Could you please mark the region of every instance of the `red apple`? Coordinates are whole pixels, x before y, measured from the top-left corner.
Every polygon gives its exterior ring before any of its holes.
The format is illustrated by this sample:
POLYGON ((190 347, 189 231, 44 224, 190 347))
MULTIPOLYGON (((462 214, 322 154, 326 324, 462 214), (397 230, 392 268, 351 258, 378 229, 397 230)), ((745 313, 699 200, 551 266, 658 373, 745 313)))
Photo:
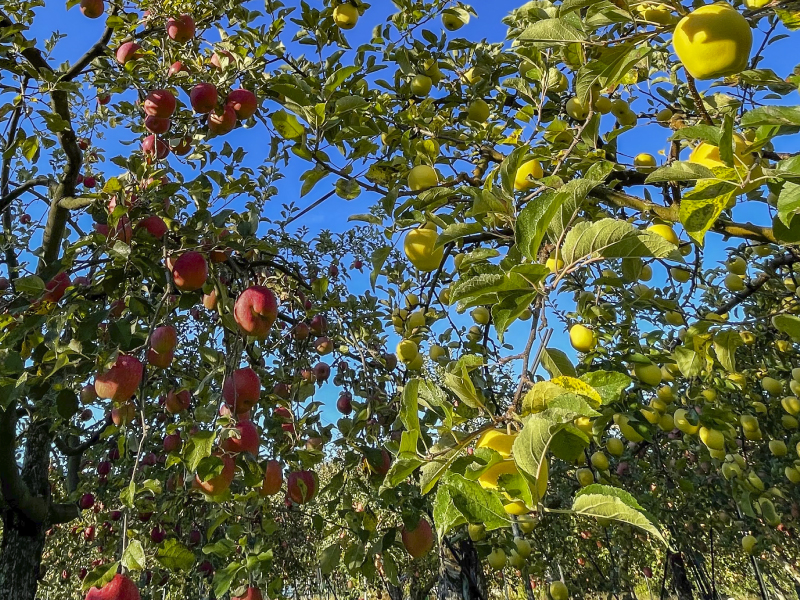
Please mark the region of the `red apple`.
POLYGON ((326 317, 320 314, 313 317, 313 318, 310 324, 311 331, 318 336, 321 336, 325 334, 328 326, 326 317))
POLYGON ((133 41, 128 41, 119 46, 116 52, 116 59, 118 63, 124 65, 130 61, 138 59, 141 55, 141 46, 133 41))
POLYGON ((283 468, 280 462, 276 460, 269 460, 266 465, 263 483, 260 492, 260 496, 272 496, 276 494, 280 491, 283 481, 283 468))
POLYGON ((150 347, 160 353, 172 352, 177 346, 177 342, 178 342, 176 329, 170 325, 164 325, 154 329, 150 339, 150 347))
POLYGON ((91 404, 97 400, 97 394, 94 387, 88 384, 81 389, 80 395, 80 399, 83 404, 91 404))
POLYGON ((235 427, 238 431, 239 437, 229 437, 223 440, 222 445, 223 450, 232 453, 248 452, 256 456, 258 455, 260 443, 258 430, 255 424, 248 420, 244 420, 237 423, 235 427))
POLYGON ((164 134, 170 129, 171 121, 169 118, 161 118, 147 115, 144 120, 144 126, 150 133, 157 134, 164 134))
POLYGON ((188 409, 191 403, 191 396, 189 390, 184 389, 177 392, 174 390, 170 390, 167 395, 165 402, 165 410, 172 414, 178 414, 188 409))
POLYGON ((83 15, 91 19, 99 18, 103 14, 105 9, 103 0, 81 0, 80 5, 80 9, 83 15))
POLYGON ((222 395, 227 405, 233 409, 236 414, 240 414, 250 411, 260 399, 261 385, 260 379, 255 371, 250 367, 235 370, 225 381, 222 390, 222 395))
POLYGON ((167 225, 161 217, 157 215, 150 215, 141 220, 137 225, 136 229, 142 229, 144 230, 157 239, 161 239, 168 231, 167 225))
POLYGON ((301 341, 307 339, 310 335, 310 328, 308 324, 304 322, 300 322, 294 326, 293 331, 293 336, 295 340, 301 341))
POLYGON ((257 111, 257 99, 254 93, 245 89, 238 89, 230 91, 226 98, 226 104, 232 107, 235 112, 237 117, 242 120, 250 118, 257 111))
POLYGON ((165 369, 170 366, 174 358, 174 352, 163 353, 159 353, 150 348, 147 353, 147 360, 150 365, 157 368, 165 369))
POLYGON ((49 302, 56 303, 63 297, 66 291, 71 286, 71 281, 67 273, 63 272, 60 272, 53 277, 45 286, 45 292, 43 296, 44 300, 49 302))
POLYGON ((208 127, 209 133, 215 136, 220 135, 224 135, 233 130, 237 122, 236 113, 232 107, 226 105, 220 111, 210 112, 208 119, 208 127))
POLYGON ((140 594, 135 584, 126 576, 118 573, 114 577, 108 584, 101 588, 92 587, 87 594, 85 600, 140 600, 140 594))
POLYGON ((88 510, 94 505, 95 501, 94 495, 90 493, 86 493, 80 498, 79 503, 79 507, 83 510, 88 510))
POLYGON ((84 186, 88 189, 92 189, 96 186, 96 182, 97 184, 95 177, 91 176, 84 176, 82 182, 84 186))
POLYGON ((204 294, 202 301, 205 308, 209 310, 213 310, 216 308, 218 299, 217 296, 216 289, 212 289, 209 294, 204 294))
POLYGON ((100 476, 107 475, 111 472, 111 465, 110 461, 105 460, 98 463, 97 472, 100 476))
POLYGON ((433 548, 434 542, 434 535, 430 524, 426 518, 422 517, 413 529, 403 527, 401 534, 402 543, 410 555, 415 559, 419 558, 425 555, 433 548))
POLYGON ((350 415, 353 409, 352 402, 352 395, 348 392, 342 392, 339 397, 336 405, 338 411, 344 415, 350 415))
POLYGON ((145 114, 151 116, 161 118, 170 118, 176 109, 176 99, 171 91, 163 89, 156 89, 150 91, 145 98, 143 105, 145 114))
POLYGON ((232 600, 263 600, 262 594, 258 588, 253 586, 249 586, 244 594, 236 597, 232 597, 232 600))
POLYGON ((289 399, 291 396, 291 389, 290 385, 284 382, 279 382, 274 385, 272 393, 283 399, 289 399))
POLYGON ((170 67, 168 71, 168 76, 173 76, 180 72, 189 72, 188 68, 180 61, 175 61, 170 67))
POLYGON ((223 468, 222 472, 206 481, 200 480, 199 475, 195 477, 194 485, 206 494, 212 496, 216 496, 221 494, 228 490, 232 482, 235 475, 235 460, 229 455, 223 455, 219 456, 223 463, 223 468))
POLYGON ((212 57, 210 59, 210 65, 217 69, 222 69, 221 57, 227 58, 230 64, 234 64, 234 55, 229 51, 221 49, 213 53, 212 57))
POLYGON ((182 291, 193 291, 199 289, 205 284, 208 277, 208 266, 206 260, 203 255, 195 251, 189 251, 182 254, 174 263, 172 270, 173 277, 176 287, 182 291))
POLYGON ((333 351, 333 343, 331 339, 325 336, 316 339, 314 343, 314 347, 320 355, 326 355, 333 351))
POLYGON ((316 475, 313 471, 305 470, 291 472, 288 476, 287 483, 287 497, 297 504, 304 504, 312 500, 316 494, 317 488, 317 480, 316 475))
POLYGON ((284 407, 276 407, 273 412, 273 418, 282 423, 281 428, 286 432, 290 434, 294 434, 295 430, 293 421, 294 419, 290 410, 284 407))
POLYGON ((3 277, 0 277, 0 292, 3 291, 8 290, 10 287, 10 282, 7 278, 3 277))
POLYGON ((392 458, 388 451, 384 449, 381 449, 381 456, 380 463, 374 464, 368 460, 367 463, 368 468, 375 474, 379 476, 385 476, 388 472, 392 463, 392 458))
POLYGON ((119 402, 127 401, 135 394, 140 384, 143 373, 143 365, 137 358, 127 355, 119 355, 111 368, 103 374, 96 376, 94 386, 98 397, 119 402))
POLYGON ((216 106, 218 99, 218 93, 216 88, 213 84, 207 83, 199 83, 193 87, 190 93, 190 102, 195 112, 202 114, 206 114, 212 111, 216 106))
POLYGON ((144 137, 141 146, 141 151, 148 157, 154 157, 159 160, 163 160, 169 155, 170 149, 169 145, 154 134, 144 137))
POLYGON ((175 452, 179 451, 182 445, 182 439, 180 433, 176 432, 168 435, 164 437, 163 443, 163 447, 164 451, 168 453, 175 452))
POLYGON ((262 340, 266 338, 277 316, 278 310, 278 304, 275 294, 268 288, 261 286, 252 286, 243 292, 237 299, 234 306, 234 317, 242 332, 257 339, 262 340))
POLYGON ((183 14, 175 18, 171 18, 167 21, 166 28, 167 34, 171 40, 181 43, 185 43, 192 39, 195 35, 195 23, 192 17, 187 14, 183 14))
POLYGON ((313 371, 314 376, 318 384, 325 382, 329 378, 331 370, 329 365, 323 362, 319 362, 314 366, 313 371))
POLYGON ((118 427, 131 423, 134 419, 136 415, 136 408, 132 401, 124 401, 120 403, 115 402, 111 411, 112 422, 118 427))

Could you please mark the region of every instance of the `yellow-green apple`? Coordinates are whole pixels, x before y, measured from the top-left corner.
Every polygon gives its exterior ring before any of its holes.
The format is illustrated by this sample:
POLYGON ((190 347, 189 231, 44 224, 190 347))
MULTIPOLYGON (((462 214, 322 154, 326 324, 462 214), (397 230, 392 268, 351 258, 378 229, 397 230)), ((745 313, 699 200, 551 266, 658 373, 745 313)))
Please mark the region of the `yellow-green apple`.
POLYGON ((250 411, 260 398, 261 386, 260 378, 252 368, 247 367, 233 371, 230 376, 226 379, 222 389, 222 396, 227 405, 233 410, 236 415, 250 411))
POLYGON ((234 306, 234 318, 242 332, 257 339, 263 340, 268 336, 278 314, 278 303, 275 294, 268 288, 261 286, 252 286, 243 292, 237 299, 234 306))
POLYGON ((143 371, 143 365, 136 357, 128 355, 119 355, 111 368, 104 373, 96 376, 94 386, 98 397, 118 402, 126 401, 135 394, 141 382, 143 371))

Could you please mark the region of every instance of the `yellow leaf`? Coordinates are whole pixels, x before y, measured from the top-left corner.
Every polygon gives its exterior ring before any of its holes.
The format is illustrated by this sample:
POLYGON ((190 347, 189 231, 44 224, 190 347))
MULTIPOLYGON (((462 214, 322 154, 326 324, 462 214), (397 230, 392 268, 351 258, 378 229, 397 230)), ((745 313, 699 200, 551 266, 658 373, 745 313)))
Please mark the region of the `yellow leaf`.
POLYGON ((593 407, 599 407, 602 403, 602 398, 595 389, 579 379, 567 376, 560 376, 551 380, 551 383, 557 385, 567 391, 583 396, 592 401, 593 407))

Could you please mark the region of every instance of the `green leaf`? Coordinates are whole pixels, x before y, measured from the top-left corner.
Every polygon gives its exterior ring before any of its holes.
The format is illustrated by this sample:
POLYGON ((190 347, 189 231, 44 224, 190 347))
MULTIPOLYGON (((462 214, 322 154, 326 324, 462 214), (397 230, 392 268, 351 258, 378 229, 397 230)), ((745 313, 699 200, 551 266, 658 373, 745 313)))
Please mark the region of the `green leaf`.
POLYGON ((590 61, 579 69, 576 86, 576 96, 582 100, 588 99, 592 86, 598 84, 603 88, 612 88, 622 82, 634 66, 645 58, 653 51, 649 45, 642 45, 622 43, 613 47, 600 49, 598 58, 590 61))
POLYGON ((666 166, 658 168, 647 176, 646 183, 651 184, 669 182, 692 181, 702 179, 714 178, 714 172, 709 168, 699 164, 686 161, 676 161, 666 166))
POLYGON ((792 315, 780 314, 772 317, 771 321, 773 326, 780 331, 786 334, 794 340, 800 340, 800 317, 792 315))
POLYGON ((717 331, 714 336, 713 345, 717 359, 727 372, 735 372, 735 353, 737 348, 744 344, 743 340, 737 331, 729 330, 717 331))
POLYGON ((317 166, 304 172, 300 177, 302 183, 300 191, 300 196, 302 197, 309 193, 315 187, 317 183, 329 174, 329 171, 321 167, 317 166))
POLYGON ((491 311, 492 315, 492 320, 500 342, 503 342, 504 337, 504 333, 511 324, 530 307, 537 296, 537 292, 529 293, 512 292, 500 294, 498 302, 492 305, 491 311))
MULTIPOLYGON (((390 489, 395 487, 412 475, 420 466, 424 465, 427 461, 411 457, 413 458, 397 458, 392 464, 381 484, 380 490, 381 494, 385 490, 390 489)), ((407 431, 402 434, 405 435, 407 431)))
POLYGON ((450 487, 445 486, 439 486, 433 503, 433 517, 436 524, 436 530, 440 541, 449 532, 459 526, 466 524, 467 522, 463 514, 457 509, 452 500, 450 487))
POLYGON ((41 278, 35 275, 31 275, 29 276, 21 277, 15 280, 15 287, 17 291, 28 296, 35 297, 41 295, 45 289, 45 283, 41 278))
POLYGON ((327 575, 333 572, 333 571, 338 565, 341 559, 341 545, 337 543, 326 547, 321 551, 319 561, 321 571, 322 575, 327 575))
POLYGON ((383 246, 374 251, 371 257, 371 262, 373 269, 370 274, 370 284, 374 290, 375 284, 384 264, 392 250, 391 246, 383 246))
MULTIPOLYGON (((568 218, 570 219, 575 210, 583 201, 592 189, 597 186, 600 182, 583 179, 576 179, 569 182, 557 191, 542 195, 525 206, 519 215, 516 228, 516 242, 520 250, 525 257, 534 262, 539 262, 538 254, 541 243, 554 218, 560 214, 563 218, 562 208, 566 205, 573 207, 568 218)), ((562 232, 567 223, 562 221, 559 228, 562 232)))
POLYGON ((705 364, 704 355, 686 346, 678 346, 673 352, 673 356, 682 374, 686 377, 696 377, 700 375, 705 364))
POLYGON ((281 136, 286 139, 296 139, 301 137, 305 131, 303 126, 295 116, 284 110, 279 110, 272 114, 270 118, 274 127, 281 136))
POLYGON ((327 78, 324 85, 325 93, 329 95, 336 91, 346 79, 356 72, 358 72, 360 67, 356 66, 348 66, 336 70, 327 78))
POLYGON ((580 380, 586 383, 596 390, 601 397, 603 405, 612 403, 618 401, 623 391, 631 384, 632 380, 629 376, 623 373, 610 371, 597 370, 586 373, 580 377, 580 380))
POLYGON ((170 570, 176 570, 189 571, 195 563, 195 557, 194 553, 179 541, 171 538, 164 541, 161 547, 156 554, 156 560, 166 568, 170 570))
POLYGON ((143 547, 140 541, 136 539, 134 539, 129 541, 129 542, 122 557, 122 564, 125 569, 133 571, 140 571, 144 569, 146 564, 146 558, 143 547))
POLYGON ((447 226, 439 235, 436 243, 436 247, 441 247, 448 243, 470 235, 474 235, 483 231, 483 226, 479 223, 471 222, 473 223, 454 223, 447 226))
POLYGON ((229 590, 232 583, 237 574, 244 566, 238 562, 232 562, 223 568, 219 569, 215 572, 212 584, 215 596, 220 598, 229 590))
POLYGON ((420 383, 420 379, 414 378, 409 381, 404 388, 401 397, 401 401, 399 413, 399 417, 407 432, 414 432, 419 433, 420 428, 419 421, 418 392, 420 383))
POLYGON ((465 355, 460 358, 452 371, 445 373, 444 378, 445 385, 468 406, 472 408, 485 408, 485 400, 481 391, 475 388, 470 376, 470 372, 484 363, 480 357, 472 355, 465 355))
POLYGON ((547 478, 547 454, 554 437, 569 423, 578 415, 570 411, 561 409, 549 409, 529 416, 525 422, 523 429, 514 441, 512 453, 519 470, 525 474, 534 486, 540 478, 547 478))
POLYGON ((800 184, 787 181, 783 185, 779 194, 777 203, 778 217, 786 227, 790 227, 791 221, 800 208, 800 184))
POLYGON ((196 471, 201 460, 211 455, 213 448, 215 437, 215 431, 201 431, 191 436, 186 445, 184 453, 184 460, 187 464, 187 468, 192 472, 196 471))
POLYGON ((118 561, 111 564, 102 564, 89 572, 83 580, 81 587, 82 591, 88 591, 91 587, 96 587, 100 588, 104 586, 112 580, 116 574, 120 564, 118 561))
POLYGON ((653 232, 640 230, 626 221, 608 218, 594 222, 588 221, 580 223, 570 230, 565 239, 561 255, 567 266, 589 258, 600 256, 606 258, 648 257, 665 258, 682 262, 682 258, 675 245, 653 232))
POLYGON ((553 348, 545 348, 542 354, 542 365, 551 377, 558 377, 564 375, 574 377, 578 376, 575 369, 568 357, 563 351, 553 348))
MULTIPOLYGON (((499 495, 484 489, 478 482, 468 480, 463 476, 449 471, 440 479, 439 490, 446 489, 449 500, 463 517, 465 522, 474 523, 483 523, 488 531, 507 526, 510 520, 505 510, 499 495)), ((435 519, 440 538, 450 530, 435 519)), ((437 491, 437 503, 439 493, 437 491)))
POLYGON ((584 35, 576 29, 558 19, 543 19, 532 24, 523 32, 519 35, 518 40, 524 42, 529 42, 536 46, 543 47, 549 47, 577 42, 585 41, 584 35))
POLYGON ((689 235, 702 245, 706 233, 714 224, 733 198, 741 191, 737 186, 712 180, 701 180, 695 188, 684 195, 681 201, 679 213, 680 220, 689 235), (713 197, 709 198, 709 191, 713 197))
POLYGON ((340 197, 348 201, 357 198, 361 192, 361 187, 355 179, 346 179, 342 178, 337 181, 335 185, 336 194, 340 197))
POLYGON ((632 496, 623 490, 609 486, 594 484, 580 490, 574 500, 572 510, 579 515, 613 520, 639 528, 647 532, 666 545, 667 543, 660 531, 642 511, 641 507, 632 496))
POLYGON ((756 127, 764 125, 787 125, 800 126, 800 107, 796 106, 792 107, 776 106, 762 106, 745 113, 741 120, 741 127, 756 127))

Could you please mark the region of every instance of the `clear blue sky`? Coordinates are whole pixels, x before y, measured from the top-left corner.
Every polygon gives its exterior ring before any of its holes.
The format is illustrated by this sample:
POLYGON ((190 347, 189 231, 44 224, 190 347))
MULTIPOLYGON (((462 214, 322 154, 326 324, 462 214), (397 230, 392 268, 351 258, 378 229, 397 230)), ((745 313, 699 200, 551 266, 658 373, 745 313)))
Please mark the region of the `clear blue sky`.
MULTIPOLYGON (((48 2, 46 6, 39 8, 31 32, 40 42, 56 31, 67 36, 57 44, 54 54, 56 62, 73 61, 100 37, 103 27, 103 19, 89 20, 81 15, 77 6, 67 11, 63 2, 48 2)), ((346 218, 352 214, 365 212, 375 199, 373 194, 365 192, 355 201, 348 202, 335 196, 296 222, 295 226, 306 226, 314 233, 324 228, 337 232, 351 228, 346 218)), ((458 32, 457 36, 475 40, 485 38, 494 42, 504 40, 506 28, 499 20, 522 2, 502 0, 490 2, 484 0, 473 3, 480 15, 458 32)), ((648 125, 622 135, 619 154, 631 157, 640 152, 648 152, 658 156, 661 162, 670 131, 657 125, 648 125)), ((326 192, 335 181, 335 177, 330 177, 318 185, 311 194, 302 199, 297 198, 299 177, 309 164, 296 160, 283 171, 286 177, 278 185, 280 193, 267 207, 277 214, 281 203, 294 199, 302 207, 312 202, 326 192)), ((369 41, 373 27, 392 13, 394 8, 388 0, 376 0, 354 30, 346 33, 352 48, 369 41)), ((760 66, 772 68, 782 77, 788 75, 796 59, 796 39, 783 39, 766 50, 767 59, 760 66)), ((257 148, 264 138, 261 124, 252 129, 238 129, 223 140, 250 149, 257 148)), ((745 207, 736 210, 736 219, 764 222, 763 204, 759 203, 757 212, 745 207)), ((518 346, 524 343, 527 332, 527 324, 516 324, 507 337, 508 341, 518 346)), ((557 330, 551 343, 574 355, 562 331, 557 330)), ((369 283, 364 275, 353 280, 354 291, 366 289, 369 283)), ((135 135, 120 129, 110 135, 111 140, 117 134, 121 140, 131 140, 135 135)), ((658 285, 667 275, 657 267, 651 285, 658 285)), ((108 143, 109 157, 125 150, 108 143)), ((726 255, 715 251, 706 260, 721 260, 726 255)), ((263 10, 263 3, 251 2, 251 10, 263 10)), ((755 32, 755 47, 759 45, 764 34, 755 32)), ((720 246, 718 237, 710 234, 710 244, 720 246)), ((116 167, 107 165, 106 176, 114 175, 116 167)), ((792 94, 783 104, 796 103, 798 98, 792 94)), ((218 33, 212 29, 210 41, 217 41, 218 33)), ((35 219, 41 216, 41 209, 31 211, 35 219)), ((90 222, 87 218, 81 221, 83 226, 90 227, 90 222)), ((430 27, 440 28, 440 21, 434 21, 430 27)), ((322 7, 319 0, 310 2, 313 6, 322 7)), ((459 321, 470 325, 472 320, 465 318, 459 321)), ((296 4, 291 0, 287 0, 286 5, 296 4)), ((557 324, 556 319, 551 319, 550 324, 557 324)), ((611 127, 610 118, 605 131, 611 127)), ((298 51, 290 46, 290 52, 298 51)))

